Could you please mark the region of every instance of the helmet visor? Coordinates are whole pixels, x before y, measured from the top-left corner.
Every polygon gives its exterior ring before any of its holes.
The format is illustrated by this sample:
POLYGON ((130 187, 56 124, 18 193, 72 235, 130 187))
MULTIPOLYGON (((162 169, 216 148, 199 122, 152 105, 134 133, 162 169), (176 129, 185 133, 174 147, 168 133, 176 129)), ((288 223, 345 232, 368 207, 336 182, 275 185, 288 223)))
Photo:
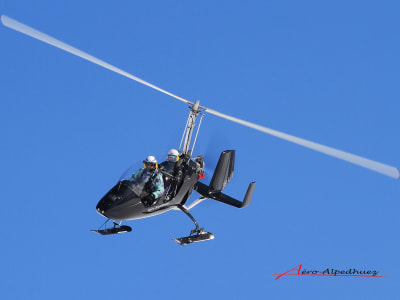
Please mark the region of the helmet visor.
POLYGON ((177 156, 175 155, 170 154, 168 155, 167 156, 167 160, 171 162, 176 162, 177 158, 177 156))

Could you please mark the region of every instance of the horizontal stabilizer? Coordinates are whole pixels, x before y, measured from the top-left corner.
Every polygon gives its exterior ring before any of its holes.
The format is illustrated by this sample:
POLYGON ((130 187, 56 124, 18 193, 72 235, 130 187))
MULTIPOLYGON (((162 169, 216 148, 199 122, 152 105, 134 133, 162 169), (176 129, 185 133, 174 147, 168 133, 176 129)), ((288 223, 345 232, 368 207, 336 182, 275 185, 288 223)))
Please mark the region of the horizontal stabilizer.
POLYGON ((197 182, 196 185, 197 192, 203 196, 204 197, 216 200, 223 203, 239 208, 243 208, 248 206, 250 203, 254 190, 256 182, 251 182, 249 185, 248 189, 244 198, 243 202, 242 202, 231 197, 221 192, 215 193, 210 193, 209 190, 209 186, 206 185, 200 182, 197 182))

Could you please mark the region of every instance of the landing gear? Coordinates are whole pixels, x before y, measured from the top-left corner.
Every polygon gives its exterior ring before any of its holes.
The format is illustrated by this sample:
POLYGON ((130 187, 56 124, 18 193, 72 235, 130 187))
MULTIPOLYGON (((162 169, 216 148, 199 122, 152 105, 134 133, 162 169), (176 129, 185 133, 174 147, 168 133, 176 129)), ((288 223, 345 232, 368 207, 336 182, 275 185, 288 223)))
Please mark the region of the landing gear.
POLYGON ((93 232, 103 235, 117 234, 122 233, 131 232, 132 230, 133 229, 129 226, 123 225, 121 226, 122 221, 119 222, 119 224, 114 221, 113 222, 113 227, 109 228, 105 228, 106 224, 110 219, 109 218, 106 222, 105 221, 101 227, 97 230, 90 230, 93 232), (100 228, 104 226, 104 229, 100 229, 100 228))
POLYGON ((203 231, 204 229, 205 228, 200 228, 197 222, 194 218, 184 206, 178 203, 177 207, 183 212, 192 220, 196 227, 195 229, 191 230, 190 235, 186 237, 172 239, 181 245, 185 245, 197 242, 205 241, 214 239, 214 235, 211 233, 203 231))

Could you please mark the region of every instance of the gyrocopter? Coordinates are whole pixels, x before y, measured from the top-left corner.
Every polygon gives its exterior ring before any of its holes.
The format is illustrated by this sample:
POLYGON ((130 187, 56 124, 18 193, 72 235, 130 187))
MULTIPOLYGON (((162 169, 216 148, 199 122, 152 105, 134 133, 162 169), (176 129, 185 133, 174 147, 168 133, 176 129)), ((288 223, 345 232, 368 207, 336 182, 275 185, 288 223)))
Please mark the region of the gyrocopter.
MULTIPOLYGON (((132 230, 129 226, 121 225, 122 221, 151 217, 168 211, 172 209, 182 211, 192 220, 195 225, 189 236, 175 239, 174 240, 182 245, 213 239, 214 235, 200 227, 189 210, 208 198, 239 208, 243 208, 249 205, 255 186, 255 182, 250 183, 242 201, 237 200, 221 192, 234 176, 235 150, 227 150, 222 152, 209 185, 199 182, 204 176, 204 157, 200 155, 193 157, 193 153, 203 116, 208 113, 219 117, 271 135, 316 151, 338 158, 396 179, 399 178, 399 172, 397 168, 307 140, 284 133, 227 115, 201 105, 199 101, 190 101, 169 92, 120 69, 80 50, 6 16, 2 14, 1 21, 3 25, 68 52, 152 88, 186 104, 189 106, 189 114, 182 137, 177 156, 177 162, 173 174, 160 170, 166 186, 162 195, 150 202, 145 200, 149 198, 148 181, 120 180, 98 203, 96 207, 97 212, 108 220, 103 224, 104 228, 92 231, 104 235, 128 232, 132 230), (187 200, 194 190, 201 196, 187 206, 187 200), (109 220, 113 220, 113 227, 108 228, 104 226, 109 220)), ((143 163, 151 164, 151 157, 143 163)))

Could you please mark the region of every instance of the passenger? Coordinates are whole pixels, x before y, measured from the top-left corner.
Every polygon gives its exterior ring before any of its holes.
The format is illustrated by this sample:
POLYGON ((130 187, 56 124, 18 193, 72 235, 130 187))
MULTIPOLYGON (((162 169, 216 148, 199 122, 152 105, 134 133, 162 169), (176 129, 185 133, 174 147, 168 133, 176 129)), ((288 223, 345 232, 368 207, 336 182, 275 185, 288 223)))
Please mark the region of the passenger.
POLYGON ((165 187, 166 191, 165 195, 164 202, 170 201, 176 194, 178 184, 182 176, 182 171, 180 167, 179 156, 179 152, 175 149, 170 149, 167 155, 167 160, 160 164, 160 169, 165 177, 165 187))
POLYGON ((151 206, 156 202, 158 198, 162 196, 164 192, 164 182, 162 177, 161 172, 159 172, 157 161, 154 156, 149 156, 143 161, 144 167, 140 169, 134 174, 128 180, 135 183, 145 182, 144 191, 149 194, 142 198, 142 201, 145 206, 151 206))
POLYGON ((167 160, 160 164, 160 169, 161 169, 165 172, 170 173, 168 174, 175 175, 172 173, 174 173, 176 165, 179 160, 179 152, 175 149, 171 149, 170 151, 169 149, 167 156, 167 160))

